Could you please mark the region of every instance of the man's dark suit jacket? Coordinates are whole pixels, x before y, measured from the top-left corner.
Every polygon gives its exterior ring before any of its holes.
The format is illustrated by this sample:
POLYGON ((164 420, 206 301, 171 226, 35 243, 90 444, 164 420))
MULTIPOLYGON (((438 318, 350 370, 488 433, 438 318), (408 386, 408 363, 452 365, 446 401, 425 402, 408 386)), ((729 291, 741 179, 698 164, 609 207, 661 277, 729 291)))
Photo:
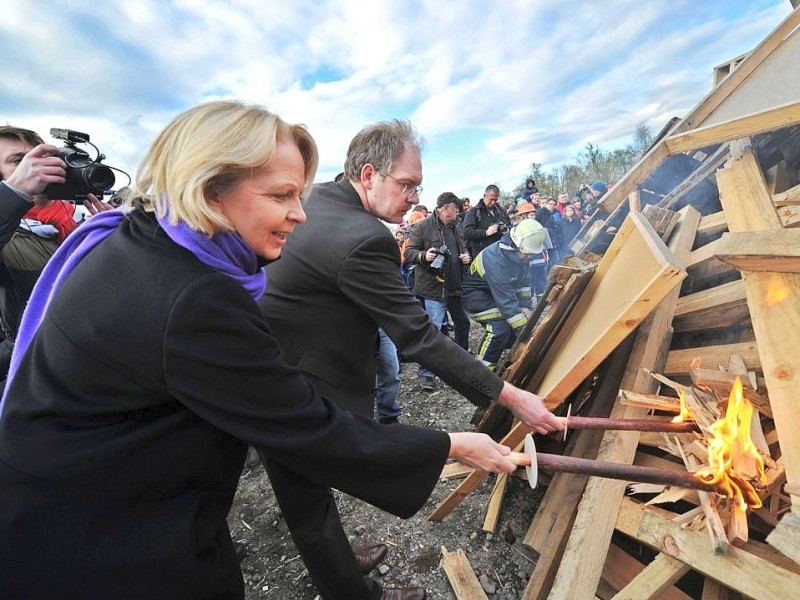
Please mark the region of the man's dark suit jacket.
POLYGON ((322 394, 336 401, 341 408, 369 416, 373 414, 376 369, 375 348, 378 326, 384 329, 406 358, 425 366, 477 406, 485 405, 498 397, 503 381, 444 335, 433 325, 419 302, 410 294, 401 277, 398 245, 388 228, 365 210, 357 193, 348 180, 315 185, 304 207, 307 214, 307 223, 298 227, 287 241, 280 259, 267 267, 267 291, 260 304, 270 326, 286 352, 287 360, 310 376, 322 394))
POLYGON ((342 411, 320 397, 297 369, 288 365, 255 302, 239 283, 201 263, 194 255, 172 242, 151 216, 138 211, 85 257, 60 287, 9 388, 0 424, 0 595, 4 598, 190 599, 243 597, 243 583, 226 522, 248 445, 319 485, 332 486, 405 517, 420 509, 436 482, 449 450, 449 438, 442 432, 405 426, 388 427, 342 411))

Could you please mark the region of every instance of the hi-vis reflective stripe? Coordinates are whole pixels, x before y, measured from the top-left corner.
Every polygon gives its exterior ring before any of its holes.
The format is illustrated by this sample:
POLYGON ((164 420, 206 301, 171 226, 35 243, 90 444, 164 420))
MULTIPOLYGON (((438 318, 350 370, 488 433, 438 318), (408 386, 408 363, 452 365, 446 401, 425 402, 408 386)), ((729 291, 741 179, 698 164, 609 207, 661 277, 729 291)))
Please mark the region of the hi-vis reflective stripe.
POLYGON ((531 287, 526 287, 517 288, 516 293, 518 297, 526 298, 530 298, 532 294, 531 289, 531 287))
POLYGON ((474 275, 476 274, 482 279, 483 279, 485 272, 482 260, 482 256, 480 253, 472 262, 470 266, 470 273, 474 275))
POLYGON ((477 322, 481 322, 491 320, 502 319, 502 313, 498 308, 494 307, 489 309, 482 311, 478 313, 470 313, 470 317, 477 322))
POLYGON ((523 313, 519 313, 508 319, 507 318, 508 323, 512 326, 513 329, 518 329, 522 327, 526 324, 527 320, 523 313))

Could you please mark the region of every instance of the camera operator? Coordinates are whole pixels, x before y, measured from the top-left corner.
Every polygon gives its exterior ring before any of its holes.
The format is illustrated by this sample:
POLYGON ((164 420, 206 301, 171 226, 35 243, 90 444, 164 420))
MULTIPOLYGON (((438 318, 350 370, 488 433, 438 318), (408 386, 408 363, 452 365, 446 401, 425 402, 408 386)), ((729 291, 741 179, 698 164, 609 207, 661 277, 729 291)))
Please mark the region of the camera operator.
MULTIPOLYGON (((42 195, 48 185, 65 183, 66 165, 59 156, 59 148, 44 143, 40 136, 31 130, 3 125, 0 129, 0 324, 5 338, 0 345, 0 381, 5 379, 14 342, 23 311, 33 288, 44 266, 58 245, 75 225, 74 206, 42 195), (35 220, 42 225, 32 225, 35 220)), ((108 208, 91 194, 84 204, 91 215, 108 208)))
POLYGON ((493 184, 487 187, 481 200, 466 215, 463 222, 463 236, 469 248, 471 256, 477 256, 483 249, 497 241, 508 231, 511 225, 508 215, 498 204, 499 187, 493 184))
MULTIPOLYGON (((432 214, 413 228, 404 255, 404 261, 415 265, 414 293, 424 301, 424 307, 434 325, 440 330, 449 310, 453 319, 455 331, 455 342, 464 349, 468 348, 470 322, 461 304, 462 265, 470 264, 470 256, 456 227, 461 200, 452 192, 444 192, 437 198, 437 207, 432 214)), ((419 370, 420 387, 427 390, 435 390, 435 377, 433 372, 420 365, 419 370)))

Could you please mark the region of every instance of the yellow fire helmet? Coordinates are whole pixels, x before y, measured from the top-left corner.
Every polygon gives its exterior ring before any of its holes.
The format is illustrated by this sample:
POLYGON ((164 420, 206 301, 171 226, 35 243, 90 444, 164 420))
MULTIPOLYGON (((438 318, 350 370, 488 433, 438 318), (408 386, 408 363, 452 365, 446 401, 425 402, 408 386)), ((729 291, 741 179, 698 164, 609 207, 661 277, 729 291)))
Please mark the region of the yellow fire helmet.
POLYGON ((512 228, 510 232, 511 239, 520 252, 527 254, 537 254, 543 251, 545 242, 547 238, 547 232, 539 222, 532 219, 528 219, 521 222, 512 228))

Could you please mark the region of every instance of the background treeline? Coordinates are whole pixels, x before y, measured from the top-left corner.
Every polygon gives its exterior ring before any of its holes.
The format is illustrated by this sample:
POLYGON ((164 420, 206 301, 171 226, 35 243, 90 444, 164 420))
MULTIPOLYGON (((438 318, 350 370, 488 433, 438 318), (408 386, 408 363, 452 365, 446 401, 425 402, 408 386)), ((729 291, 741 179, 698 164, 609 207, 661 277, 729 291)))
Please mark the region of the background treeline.
POLYGON ((532 163, 530 171, 511 193, 505 194, 503 200, 512 200, 521 194, 524 187, 524 180, 531 176, 536 182, 537 187, 543 195, 556 197, 558 193, 565 192, 573 197, 582 184, 590 185, 597 180, 612 184, 621 178, 646 152, 653 140, 649 127, 643 121, 637 124, 632 143, 621 148, 604 150, 589 142, 570 162, 546 171, 541 163, 532 163))

